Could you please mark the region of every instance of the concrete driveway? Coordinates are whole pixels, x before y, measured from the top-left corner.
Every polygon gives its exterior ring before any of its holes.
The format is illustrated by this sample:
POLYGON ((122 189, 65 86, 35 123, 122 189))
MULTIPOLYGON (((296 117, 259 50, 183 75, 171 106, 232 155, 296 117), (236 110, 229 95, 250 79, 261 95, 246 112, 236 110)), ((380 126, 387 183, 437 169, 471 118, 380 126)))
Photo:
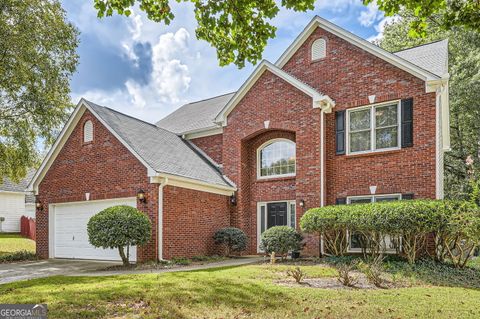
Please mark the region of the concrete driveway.
POLYGON ((80 275, 83 273, 91 273, 103 268, 113 265, 118 265, 122 263, 118 262, 109 262, 101 261, 79 260, 50 259, 52 260, 44 260, 25 263, 20 263, 0 264, 0 284, 43 277, 58 275, 80 275))

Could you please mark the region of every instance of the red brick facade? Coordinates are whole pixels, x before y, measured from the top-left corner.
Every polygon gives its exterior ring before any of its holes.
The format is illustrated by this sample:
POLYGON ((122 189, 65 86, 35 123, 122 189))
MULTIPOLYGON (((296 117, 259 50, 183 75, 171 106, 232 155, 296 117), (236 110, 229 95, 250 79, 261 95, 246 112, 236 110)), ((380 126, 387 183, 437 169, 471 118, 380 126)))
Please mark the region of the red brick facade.
POLYGON ((192 139, 191 140, 195 145, 201 149, 212 159, 218 164, 222 164, 223 140, 222 133, 214 135, 203 137, 192 139))
MULTIPOLYGON (((223 133, 191 140, 216 162, 223 165, 223 173, 237 185, 236 206, 231 206, 227 196, 166 185, 163 189, 162 230, 164 258, 212 254, 218 252, 211 236, 217 229, 231 225, 243 229, 250 239, 249 253, 257 253, 257 202, 296 200, 296 227, 306 209, 321 206, 321 110, 312 106, 312 98, 267 70, 255 83, 228 116, 228 125, 223 128, 223 133), (257 180, 257 149, 264 143, 275 138, 283 138, 296 142, 296 174, 292 177, 257 180), (302 200, 306 207, 299 207, 302 200)), ((334 111, 370 104, 368 97, 375 94, 377 102, 414 98, 414 146, 393 151, 354 155, 335 155, 334 113, 326 114, 324 124, 324 136, 325 204, 335 204, 335 198, 370 194, 370 186, 377 186, 376 194, 412 193, 418 198, 436 198, 436 154, 435 93, 425 93, 425 82, 398 68, 321 29, 317 28, 286 64, 284 70, 335 101, 334 111), (321 37, 327 40, 327 56, 323 59, 311 63, 310 50, 312 42, 321 37)), ((85 200, 85 193, 91 193, 91 200, 134 196, 139 189, 146 190, 147 204, 137 203, 138 208, 146 213, 154 224, 152 238, 149 244, 139 250, 138 260, 156 259, 158 255, 158 239, 159 185, 149 183, 146 168, 87 110, 41 183, 39 197, 45 209, 37 214, 37 253, 44 258, 48 257, 48 204, 85 200), (87 118, 94 122, 94 142, 86 145, 82 143, 82 127, 87 118)), ((318 238, 308 237, 306 253, 318 254, 318 238)))
POLYGON ((219 248, 213 241, 213 235, 218 229, 230 226, 229 204, 229 200, 226 196, 166 185, 163 190, 163 258, 168 259, 179 256, 190 257, 204 255, 211 255, 220 253, 219 248))
MULTIPOLYGON (((325 168, 326 204, 334 204, 336 198, 357 195, 370 195, 370 186, 377 186, 377 194, 402 193, 414 193, 416 198, 436 198, 435 115, 435 93, 425 93, 425 82, 398 68, 321 29, 317 28, 286 64, 283 69, 336 101, 335 111, 370 104, 367 96, 376 95, 375 103, 414 97, 414 146, 394 151, 355 155, 335 155, 334 112, 325 116, 325 168), (321 36, 327 40, 327 57, 311 63, 310 45, 321 36)), ((230 114, 223 135, 223 165, 225 174, 235 182, 238 188, 237 198, 238 204, 232 217, 233 225, 244 229, 251 239, 250 252, 256 253, 257 215, 257 201, 297 200, 297 223, 308 208, 320 206, 321 171, 320 166, 320 110, 312 108, 311 98, 280 78, 267 71, 262 75, 230 114), (285 137, 296 141, 296 177, 282 179, 256 180, 256 150, 264 141, 277 137, 285 137), (305 208, 298 207, 299 200, 304 200, 305 208), (264 121, 269 121, 268 130, 264 126, 264 121)), ((307 250, 312 253, 318 253, 318 239, 309 238, 307 250)))

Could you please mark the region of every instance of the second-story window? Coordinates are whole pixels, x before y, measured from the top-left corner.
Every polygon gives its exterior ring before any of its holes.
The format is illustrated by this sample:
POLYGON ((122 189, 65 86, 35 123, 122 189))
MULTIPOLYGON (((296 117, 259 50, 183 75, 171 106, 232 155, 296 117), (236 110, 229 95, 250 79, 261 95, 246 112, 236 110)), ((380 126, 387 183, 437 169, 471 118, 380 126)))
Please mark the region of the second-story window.
POLYGON ((347 124, 348 134, 348 153, 358 153, 382 150, 395 149, 400 147, 399 104, 401 103, 395 102, 394 103, 364 107, 348 110, 347 124))
POLYGON ((285 176, 294 176, 295 174, 296 155, 295 144, 294 142, 286 139, 274 139, 262 145, 257 152, 257 178, 267 178, 285 176))

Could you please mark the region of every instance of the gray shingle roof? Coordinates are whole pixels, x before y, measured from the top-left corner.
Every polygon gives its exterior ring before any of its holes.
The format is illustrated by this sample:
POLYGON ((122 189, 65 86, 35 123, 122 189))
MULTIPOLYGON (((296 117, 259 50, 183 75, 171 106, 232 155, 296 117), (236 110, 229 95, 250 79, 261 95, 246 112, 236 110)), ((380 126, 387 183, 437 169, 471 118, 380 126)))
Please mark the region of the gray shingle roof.
POLYGON ((448 73, 448 40, 446 39, 444 40, 426 44, 396 52, 394 54, 436 75, 441 77, 447 73, 448 73))
POLYGON ((213 122, 214 119, 236 92, 234 92, 187 104, 182 106, 178 109, 155 124, 158 126, 175 133, 180 134, 200 129, 204 129, 218 126, 213 122))
MULTIPOLYGON (((25 178, 16 183, 7 178, 3 178, 3 180, 1 184, 0 185, 0 191, 17 192, 26 192, 26 189, 29 183, 33 177, 36 171, 35 169, 28 169, 27 173, 25 178)), ((31 194, 27 194, 26 198, 26 202, 32 202, 32 204, 35 200, 34 196, 31 194)))
POLYGON ((84 100, 100 118, 104 120, 148 165, 158 172, 189 178, 215 185, 231 187, 217 168, 200 154, 193 149, 185 140, 175 134, 157 126, 129 116, 106 107, 100 106, 91 102, 84 100))

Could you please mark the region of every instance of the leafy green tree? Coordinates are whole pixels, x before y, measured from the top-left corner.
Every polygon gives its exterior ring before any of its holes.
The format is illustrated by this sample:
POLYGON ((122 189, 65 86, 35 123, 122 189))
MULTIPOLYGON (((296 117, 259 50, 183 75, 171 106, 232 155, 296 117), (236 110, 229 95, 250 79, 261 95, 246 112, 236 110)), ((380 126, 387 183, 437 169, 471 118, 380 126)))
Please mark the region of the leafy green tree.
POLYGON ((449 85, 450 107, 451 143, 452 150, 445 153, 445 193, 447 198, 458 198, 467 199, 472 190, 471 175, 468 171, 480 172, 480 33, 457 27, 449 31, 445 31, 440 27, 432 24, 428 25, 425 38, 413 38, 404 36, 409 30, 412 19, 412 14, 404 12, 399 20, 386 26, 383 38, 377 43, 383 48, 390 51, 395 51, 431 42, 449 38, 449 72, 450 76, 449 85), (473 160, 473 164, 465 165, 468 155, 473 160))
POLYGON ((428 26, 433 25, 443 30, 450 30, 457 26, 462 26, 475 31, 480 31, 480 2, 477 0, 431 0, 427 1, 423 0, 363 0, 364 4, 376 2, 380 10, 384 11, 386 16, 392 16, 409 11, 410 20, 408 24, 409 34, 414 37, 419 36, 424 37, 428 35, 428 26))
POLYGON ((94 247, 100 247, 106 249, 117 249, 124 265, 129 266, 129 247, 132 246, 144 245, 151 239, 151 223, 148 217, 140 211, 130 206, 122 205, 108 207, 89 219, 87 226, 89 241, 94 247))
POLYGON ((31 0, 27 1, 9 0, 1 0, 0 5, 0 176, 7 176, 16 181, 26 175, 26 168, 36 166, 39 157, 36 144, 40 139, 48 145, 52 143, 55 131, 65 120, 70 106, 69 82, 78 62, 76 51, 78 40, 78 33, 74 26, 67 22, 65 13, 58 0, 31 0))
MULTIPOLYGON (((314 9, 315 0, 260 0, 176 0, 176 2, 193 2, 195 15, 198 25, 196 32, 197 38, 209 42, 217 51, 217 57, 221 66, 233 63, 240 68, 244 67, 246 61, 255 64, 260 60, 265 47, 268 40, 275 37, 276 27, 269 22, 279 13, 280 6, 297 11, 305 11, 314 9)), ((425 37, 428 23, 432 22, 446 30, 462 25, 476 31, 480 31, 480 2, 476 0, 432 0, 427 3, 422 0, 362 0, 365 5, 376 1, 380 8, 388 16, 396 15, 404 8, 410 9, 413 17, 409 23, 409 35, 421 36, 425 37)), ((119 14, 129 16, 132 12, 132 8, 136 3, 146 13, 148 18, 153 21, 168 24, 175 18, 171 8, 172 0, 94 0, 94 5, 98 12, 98 17, 111 16, 115 11, 119 14)))
MULTIPOLYGON (((179 2, 193 2, 195 17, 198 23, 196 34, 197 38, 206 41, 216 48, 218 60, 221 66, 233 63, 239 67, 244 67, 246 61, 255 64, 260 60, 267 41, 275 36, 276 28, 269 21, 277 15, 279 7, 275 0, 223 0, 219 1, 203 0, 175 0, 179 2)), ((148 18, 156 22, 170 23, 174 17, 171 7, 172 0, 95 0, 95 7, 98 11, 98 17, 111 16, 115 11, 119 14, 130 16, 132 6, 138 3, 141 10, 145 12, 148 18)), ((281 6, 298 11, 313 10, 315 0, 281 0, 281 6)))

